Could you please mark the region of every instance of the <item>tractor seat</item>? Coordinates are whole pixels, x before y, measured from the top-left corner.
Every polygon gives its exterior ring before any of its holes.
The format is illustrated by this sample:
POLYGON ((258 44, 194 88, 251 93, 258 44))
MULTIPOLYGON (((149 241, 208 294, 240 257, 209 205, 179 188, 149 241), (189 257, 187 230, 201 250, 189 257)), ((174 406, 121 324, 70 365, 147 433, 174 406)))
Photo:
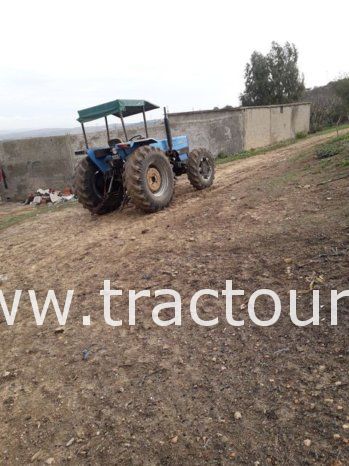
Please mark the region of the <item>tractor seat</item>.
POLYGON ((118 144, 122 143, 122 140, 119 138, 114 138, 109 140, 108 139, 108 143, 109 147, 113 147, 118 144))

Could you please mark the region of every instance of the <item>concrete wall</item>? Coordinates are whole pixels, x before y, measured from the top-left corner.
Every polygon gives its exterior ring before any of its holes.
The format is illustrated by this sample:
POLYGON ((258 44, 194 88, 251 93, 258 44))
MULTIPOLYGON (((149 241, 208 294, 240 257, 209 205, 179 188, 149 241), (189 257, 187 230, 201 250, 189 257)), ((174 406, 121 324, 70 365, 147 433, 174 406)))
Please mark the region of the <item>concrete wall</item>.
POLYGON ((6 196, 13 200, 25 199, 31 191, 35 192, 37 188, 54 187, 61 188, 72 185, 74 155, 71 141, 69 136, 38 138, 9 141, 2 142, 2 149, 0 153, 0 162, 3 167, 6 174, 9 189, 6 191, 6 196))
MULTIPOLYGON (((7 190, 5 190, 4 183, 2 182, 0 182, 0 202, 6 199, 6 196, 7 190)), ((5 155, 4 154, 3 145, 1 141, 0 144, 0 164, 1 166, 1 161, 4 160, 5 155)))
POLYGON ((190 112, 170 114, 170 121, 173 135, 187 134, 191 148, 200 147, 208 148, 215 156, 221 153, 230 154, 240 152, 243 148, 243 114, 239 109, 227 110, 190 112))
POLYGON ((265 108, 244 109, 244 149, 248 150, 253 147, 260 147, 267 146, 270 142, 270 112, 269 108, 265 108))
POLYGON ((281 106, 255 107, 247 107, 242 110, 244 114, 244 150, 271 145, 284 140, 296 138, 297 133, 309 133, 310 111, 310 104, 304 104, 292 104, 281 106))
MULTIPOLYGON (((310 104, 303 103, 280 106, 252 107, 230 109, 175 113, 169 115, 173 136, 184 134, 188 135, 191 148, 200 147, 207 147, 215 156, 221 153, 232 154, 245 150, 270 145, 283 140, 294 138, 298 132, 309 132, 310 104)), ((72 184, 74 167, 78 159, 74 154, 75 150, 84 148, 83 136, 68 135, 63 136, 6 141, 0 143, 0 163, 6 172, 9 188, 6 192, 6 197, 12 200, 24 200, 29 193, 39 188, 48 188, 61 189, 72 184)), ((101 132, 87 135, 91 146, 105 146, 107 139, 106 132, 101 132)), ((165 137, 164 125, 160 123, 149 127, 150 136, 160 139, 165 137)), ((128 130, 129 137, 139 133, 144 134, 143 124, 128 130)), ((122 130, 118 130, 118 137, 124 139, 122 130)), ((115 128, 112 134, 116 136, 115 128)))
POLYGON ((309 103, 304 105, 296 105, 292 107, 292 127, 295 134, 303 132, 304 133, 308 133, 310 129, 310 120, 311 104, 309 103))

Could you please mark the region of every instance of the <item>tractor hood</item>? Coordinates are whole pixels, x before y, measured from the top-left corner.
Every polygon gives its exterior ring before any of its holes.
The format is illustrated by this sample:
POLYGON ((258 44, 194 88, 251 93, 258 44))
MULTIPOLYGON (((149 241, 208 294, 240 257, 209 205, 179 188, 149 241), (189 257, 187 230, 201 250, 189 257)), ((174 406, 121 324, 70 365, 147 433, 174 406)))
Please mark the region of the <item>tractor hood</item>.
POLYGON ((77 120, 81 123, 92 121, 110 115, 114 115, 118 117, 125 117, 141 113, 155 109, 159 108, 159 107, 149 102, 142 100, 121 100, 117 100, 111 101, 100 105, 84 109, 78 111, 79 117, 77 120))

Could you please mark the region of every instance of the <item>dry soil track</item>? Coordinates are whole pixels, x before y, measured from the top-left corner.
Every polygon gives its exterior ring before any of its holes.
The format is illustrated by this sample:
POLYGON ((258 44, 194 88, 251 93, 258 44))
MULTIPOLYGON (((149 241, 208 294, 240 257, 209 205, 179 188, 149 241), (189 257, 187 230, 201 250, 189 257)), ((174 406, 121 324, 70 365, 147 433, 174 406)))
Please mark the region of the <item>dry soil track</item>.
MULTIPOLYGON (((68 288, 75 290, 71 313, 63 333, 55 332, 57 324, 51 311, 43 327, 35 327, 25 290, 14 327, 8 327, 0 315, 0 464, 27 464, 31 461, 43 464, 145 464, 149 465, 264 464, 348 464, 348 405, 348 305, 340 307, 339 326, 330 327, 330 289, 348 289, 348 178, 329 182, 345 170, 334 159, 326 165, 314 157, 314 146, 334 135, 328 134, 305 139, 293 145, 261 155, 219 166, 214 186, 205 192, 194 191, 185 179, 178 182, 174 201, 168 209, 153 215, 143 215, 130 206, 119 212, 96 218, 78 206, 39 216, 0 232, 0 273, 3 277, 1 288, 7 298, 16 289, 35 289, 41 301, 50 287, 63 299, 68 288), (247 296, 258 288, 270 288, 279 293, 283 306, 282 318, 275 326, 268 328, 255 327, 247 317, 246 298, 236 299, 236 318, 246 318, 245 326, 238 328, 228 325, 224 317, 224 300, 207 299, 200 313, 205 320, 219 315, 219 325, 209 328, 198 327, 189 317, 188 305, 191 295, 200 288, 223 289, 227 279, 233 280, 234 288, 244 289, 247 296), (174 288, 183 298, 182 327, 159 328, 151 321, 151 309, 159 299, 141 299, 138 304, 136 327, 109 328, 104 322, 100 290, 104 279, 110 279, 114 287, 128 290, 174 288), (312 287, 320 288, 321 320, 319 327, 295 328, 288 316, 288 289, 299 289, 299 314, 305 318, 310 312, 312 287), (92 326, 83 328, 82 315, 91 314, 92 326)), ((113 316, 127 320, 127 299, 122 297, 112 300, 113 316)), ((262 299, 256 308, 261 319, 271 315, 262 299)))

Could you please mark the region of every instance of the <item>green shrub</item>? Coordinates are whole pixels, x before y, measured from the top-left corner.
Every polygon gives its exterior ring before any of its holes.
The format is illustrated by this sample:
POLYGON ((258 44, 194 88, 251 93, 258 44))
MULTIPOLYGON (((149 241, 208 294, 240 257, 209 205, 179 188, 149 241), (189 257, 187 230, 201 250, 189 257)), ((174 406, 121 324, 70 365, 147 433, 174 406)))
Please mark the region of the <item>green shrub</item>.
POLYGON ((307 133, 303 131, 304 132, 297 132, 296 135, 296 139, 301 139, 307 137, 307 133))
POLYGON ((342 148, 339 144, 333 144, 329 143, 322 146, 316 150, 316 156, 320 159, 328 158, 333 156, 336 155, 341 152, 342 148))
POLYGON ((328 158, 343 152, 349 153, 349 134, 348 133, 341 135, 331 139, 328 143, 323 144, 316 149, 316 156, 320 159, 328 158))

